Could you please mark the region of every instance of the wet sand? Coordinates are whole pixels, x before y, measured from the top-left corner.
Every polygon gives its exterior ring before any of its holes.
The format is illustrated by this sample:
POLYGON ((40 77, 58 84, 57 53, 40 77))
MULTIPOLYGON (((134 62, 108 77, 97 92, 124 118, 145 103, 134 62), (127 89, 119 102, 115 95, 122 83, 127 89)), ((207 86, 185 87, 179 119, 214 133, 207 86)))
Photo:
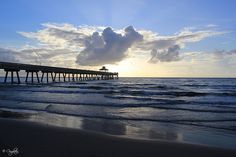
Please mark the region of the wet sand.
POLYGON ((173 142, 133 139, 114 136, 83 130, 59 127, 21 120, 16 120, 5 118, 0 118, 0 156, 8 156, 7 152, 3 150, 13 150, 17 148, 19 153, 11 156, 36 157, 49 156, 66 157, 70 156, 71 157, 75 156, 80 157, 155 157, 159 156, 168 157, 180 156, 193 157, 205 156, 212 157, 210 156, 219 157, 236 156, 236 150, 229 150, 210 147, 197 145, 179 143, 173 142))

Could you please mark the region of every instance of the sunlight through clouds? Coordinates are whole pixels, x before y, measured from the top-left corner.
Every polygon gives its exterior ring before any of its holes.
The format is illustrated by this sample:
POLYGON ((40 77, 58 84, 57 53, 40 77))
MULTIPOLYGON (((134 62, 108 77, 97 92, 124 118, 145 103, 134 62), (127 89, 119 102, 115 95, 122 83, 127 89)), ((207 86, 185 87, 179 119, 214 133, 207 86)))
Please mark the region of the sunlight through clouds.
MULTIPOLYGON (((20 49, 16 50, 1 49, 2 56, 5 56, 5 60, 21 62, 59 66, 76 67, 83 66, 90 69, 94 67, 97 68, 102 65, 106 65, 115 70, 121 71, 125 76, 129 75, 130 70, 135 76, 144 75, 145 72, 147 76, 151 75, 158 67, 159 71, 154 73, 167 76, 172 75, 177 75, 178 71, 181 76, 187 74, 189 69, 193 70, 195 66, 200 68, 200 64, 205 64, 210 69, 214 69, 215 64, 212 66, 218 56, 217 63, 221 60, 226 60, 227 56, 235 55, 234 51, 223 51, 194 53, 181 51, 189 43, 196 43, 209 37, 222 35, 229 32, 223 31, 216 31, 210 26, 202 30, 196 29, 196 27, 187 27, 172 35, 167 36, 163 36, 158 33, 150 30, 138 29, 131 26, 121 29, 115 29, 110 27, 100 26, 90 26, 86 25, 78 26, 66 23, 59 24, 57 23, 47 23, 42 24, 42 28, 34 32, 17 32, 21 35, 27 38, 35 41, 38 45, 32 45, 24 46, 20 49), (144 68, 149 67, 144 73, 137 72, 139 68, 144 68), (199 59, 204 57, 208 59, 207 62, 203 62, 199 59), (171 66, 175 67, 173 72, 171 66), (6 54, 6 51, 11 53, 6 54)), ((202 74, 205 72, 196 71, 202 74)), ((229 64, 233 64, 232 60, 229 64)))
POLYGON ((134 55, 147 52, 151 55, 150 63, 177 61, 179 57, 179 50, 184 47, 188 43, 192 43, 197 42, 211 36, 220 35, 226 32, 219 32, 211 30, 204 30, 192 32, 192 31, 185 29, 172 36, 161 36, 157 33, 149 30, 135 30, 131 26, 120 30, 109 28, 111 27, 97 26, 86 26, 86 25, 77 27, 70 24, 65 24, 47 23, 42 25, 44 28, 36 32, 18 32, 23 36, 31 39, 35 39, 46 47, 53 49, 67 49, 71 51, 77 51, 78 53, 77 60, 79 64, 84 65, 102 65, 108 63, 110 64, 115 63, 129 56, 129 55, 125 53, 129 50, 134 55), (136 36, 139 38, 136 43, 135 35, 136 36))

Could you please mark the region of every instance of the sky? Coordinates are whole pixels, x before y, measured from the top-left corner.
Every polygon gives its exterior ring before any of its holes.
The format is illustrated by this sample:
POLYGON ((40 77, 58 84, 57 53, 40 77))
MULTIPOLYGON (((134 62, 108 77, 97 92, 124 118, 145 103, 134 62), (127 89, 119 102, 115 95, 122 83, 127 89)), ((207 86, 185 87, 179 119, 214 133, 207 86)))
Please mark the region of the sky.
POLYGON ((97 70, 104 65, 111 71, 119 72, 120 76, 127 77, 230 77, 236 77, 236 14, 235 10, 236 0, 120 0, 33 0, 0 0, 0 61, 17 62, 23 63, 45 65, 97 70))

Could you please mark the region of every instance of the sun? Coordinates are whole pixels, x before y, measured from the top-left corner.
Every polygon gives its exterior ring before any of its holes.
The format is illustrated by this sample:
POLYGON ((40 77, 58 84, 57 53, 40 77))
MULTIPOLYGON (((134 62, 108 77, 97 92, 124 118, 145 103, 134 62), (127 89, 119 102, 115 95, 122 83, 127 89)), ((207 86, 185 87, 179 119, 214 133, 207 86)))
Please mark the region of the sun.
POLYGON ((129 76, 133 76, 131 75, 135 70, 135 66, 132 60, 130 59, 126 59, 116 64, 108 65, 105 66, 109 69, 110 72, 118 72, 119 74, 119 76, 124 76, 122 77, 129 76))

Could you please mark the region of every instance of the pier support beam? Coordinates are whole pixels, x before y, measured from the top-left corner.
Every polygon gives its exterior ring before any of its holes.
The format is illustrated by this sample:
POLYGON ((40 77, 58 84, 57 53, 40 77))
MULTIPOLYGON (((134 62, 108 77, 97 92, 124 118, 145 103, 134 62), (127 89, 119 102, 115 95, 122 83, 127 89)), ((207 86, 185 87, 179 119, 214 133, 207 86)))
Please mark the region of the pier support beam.
POLYGON ((41 82, 43 82, 44 72, 42 72, 41 82))
POLYGON ((66 73, 64 73, 63 76, 64 82, 66 82, 66 73))
POLYGON ((75 76, 74 75, 76 74, 72 74, 72 81, 75 82, 75 76))
POLYGON ((16 71, 18 83, 19 85, 21 83, 19 75, 19 71, 16 71))
POLYGON ((11 84, 15 83, 14 82, 14 71, 16 73, 17 77, 17 83, 20 84, 21 82, 20 83, 19 71, 21 70, 17 69, 4 69, 5 73, 6 72, 4 80, 4 84, 5 83, 7 82, 8 74, 10 71, 11 73, 11 84))
POLYGON ((76 75, 76 80, 78 83, 78 72, 76 75))
POLYGON ((79 81, 82 81, 82 74, 78 74, 81 75, 79 77, 79 81))
POLYGON ((36 75, 38 83, 40 83, 38 72, 36 72, 36 75))
POLYGON ((68 80, 70 83, 70 73, 68 73, 68 80))
POLYGON ((49 72, 51 75, 51 79, 53 83, 54 81, 53 72, 51 71, 42 71, 41 83, 42 82, 43 82, 45 72, 46 74, 46 82, 49 83, 49 72))
POLYGON ((84 74, 82 74, 82 81, 86 80, 85 79, 84 74))
POLYGON ((59 80, 60 83, 61 80, 61 76, 60 78, 61 74, 60 72, 59 74, 59 78, 58 76, 59 80))
POLYGON ((8 75, 8 71, 4 70, 6 71, 4 82, 5 83, 6 83, 8 75))
POLYGON ((51 72, 51 76, 52 82, 56 82, 54 80, 53 73, 54 72, 51 72))
POLYGON ((26 70, 26 74, 27 72, 25 82, 28 83, 28 77, 30 72, 31 74, 31 83, 34 83, 34 73, 36 73, 37 82, 40 83, 39 77, 38 74, 39 71, 36 71, 26 70))
POLYGON ((57 73, 55 71, 53 78, 53 82, 56 82, 57 73))

